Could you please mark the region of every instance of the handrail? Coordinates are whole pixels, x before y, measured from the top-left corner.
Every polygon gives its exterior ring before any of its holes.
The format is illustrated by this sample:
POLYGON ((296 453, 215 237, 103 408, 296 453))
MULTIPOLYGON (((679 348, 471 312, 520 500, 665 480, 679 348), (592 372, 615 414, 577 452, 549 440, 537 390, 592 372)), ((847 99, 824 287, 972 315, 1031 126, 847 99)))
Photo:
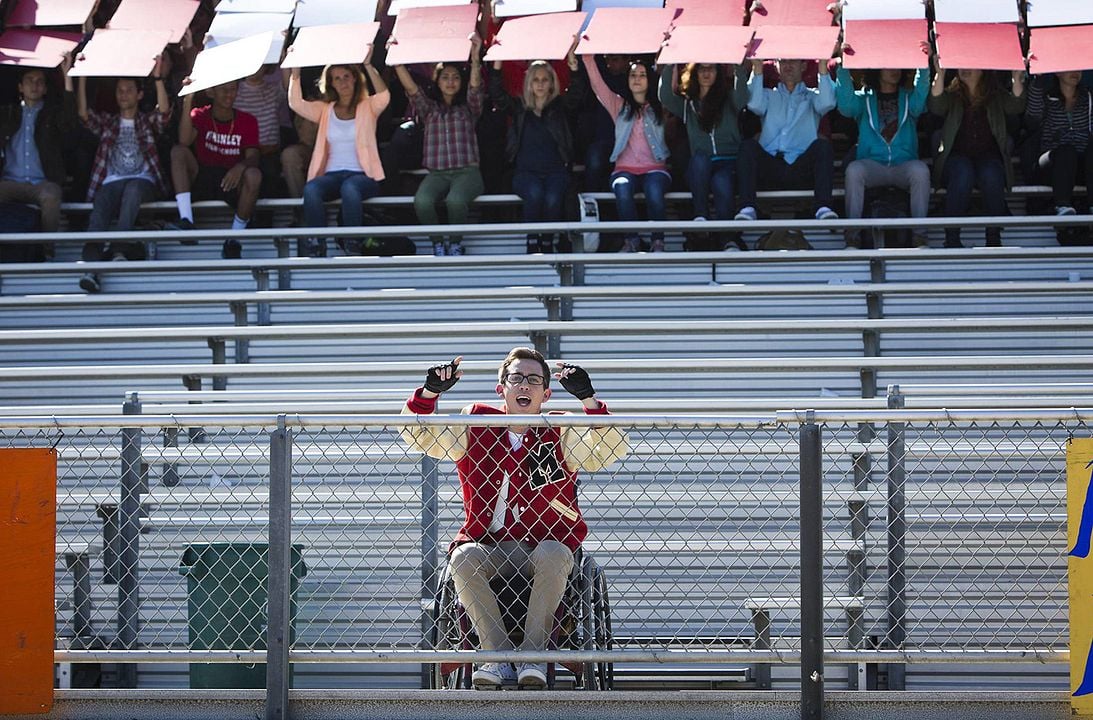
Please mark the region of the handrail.
POLYGON ((121 295, 36 295, 0 297, 0 307, 13 307, 129 305, 135 302, 170 304, 268 303, 395 302, 478 300, 523 300, 549 298, 574 299, 708 297, 799 296, 922 295, 960 294, 968 295, 1093 292, 1093 281, 985 281, 978 282, 819 283, 809 284, 728 284, 581 286, 540 286, 452 289, 393 288, 377 290, 286 290, 192 293, 132 293, 121 295))
POLYGON ((1093 393, 1093 383, 951 383, 900 383, 902 384, 889 386, 888 393, 892 393, 898 390, 899 394, 910 397, 929 396, 933 394, 943 393, 973 396, 1075 395, 1093 393))
MULTIPOLYGON (((702 373, 729 372, 765 373, 791 371, 824 372, 874 370, 932 370, 1093 369, 1093 355, 1001 356, 903 356, 865 357, 854 355, 839 357, 759 357, 680 359, 597 359, 566 358, 566 362, 576 362, 591 371, 627 373, 692 371, 702 373)), ((126 380, 188 376, 249 377, 295 376, 300 377, 407 374, 419 374, 422 368, 420 362, 331 362, 313 363, 190 364, 65 366, 16 366, 0 367, 0 380, 60 379, 73 380, 107 379, 126 380)), ((496 363, 489 361, 464 361, 460 369, 465 373, 496 374, 496 363)))
MULTIPOLYGON (((443 331, 446 336, 563 334, 567 336, 602 335, 738 333, 906 332, 911 333, 996 331, 1001 330, 1046 331, 1093 328, 1093 316, 1024 316, 1018 317, 851 319, 653 321, 533 321, 479 322, 446 324, 443 331)), ((180 327, 56 328, 37 330, 0 330, 0 344, 74 343, 95 341, 144 342, 221 339, 284 340, 327 338, 380 338, 405 337, 421 330, 418 323, 378 323, 374 324, 296 324, 261 326, 234 326, 228 325, 180 327)))

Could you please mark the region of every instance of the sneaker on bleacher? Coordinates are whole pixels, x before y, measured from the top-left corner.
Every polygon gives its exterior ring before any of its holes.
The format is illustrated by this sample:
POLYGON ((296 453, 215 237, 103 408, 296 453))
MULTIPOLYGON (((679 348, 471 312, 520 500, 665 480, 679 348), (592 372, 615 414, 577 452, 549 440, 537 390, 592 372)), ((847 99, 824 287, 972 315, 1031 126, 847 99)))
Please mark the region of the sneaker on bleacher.
POLYGON ((447 255, 447 249, 443 241, 433 241, 433 255, 438 257, 442 257, 447 255))
POLYGON ((547 683, 546 670, 546 664, 523 663, 518 667, 518 685, 520 690, 539 690, 545 688, 547 683))
POLYGON ((735 214, 734 220, 739 221, 757 221, 757 213, 755 208, 751 206, 747 206, 741 209, 735 214))
POLYGON ((1068 206, 1055 206, 1055 216, 1072 216, 1077 214, 1075 208, 1068 206))
POLYGON ((241 259, 242 256, 241 245, 239 241, 233 238, 228 238, 224 243, 222 249, 222 259, 241 259))
POLYGON ((101 284, 97 275, 93 273, 84 273, 79 280, 79 287, 83 290, 89 293, 97 293, 101 291, 101 284))
POLYGON ((472 675, 472 683, 476 690, 498 690, 505 684, 515 684, 517 680, 517 675, 511 663, 483 663, 476 668, 472 675))
POLYGON ((816 220, 836 220, 840 218, 837 213, 829 207, 823 206, 816 211, 815 216, 816 220))
POLYGON ((447 250, 447 255, 452 256, 464 256, 464 249, 461 241, 457 240, 449 243, 447 250))

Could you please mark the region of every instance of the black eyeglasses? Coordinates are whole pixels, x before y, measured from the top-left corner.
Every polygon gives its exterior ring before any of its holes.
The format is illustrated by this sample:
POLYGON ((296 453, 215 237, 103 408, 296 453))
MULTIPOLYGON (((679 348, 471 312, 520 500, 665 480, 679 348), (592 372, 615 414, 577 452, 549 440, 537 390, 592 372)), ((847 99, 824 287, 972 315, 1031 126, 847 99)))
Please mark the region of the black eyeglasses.
POLYGON ((504 383, 511 385, 518 385, 526 383, 532 386, 542 386, 546 383, 544 376, 536 374, 525 375, 520 373, 506 373, 503 379, 504 383))

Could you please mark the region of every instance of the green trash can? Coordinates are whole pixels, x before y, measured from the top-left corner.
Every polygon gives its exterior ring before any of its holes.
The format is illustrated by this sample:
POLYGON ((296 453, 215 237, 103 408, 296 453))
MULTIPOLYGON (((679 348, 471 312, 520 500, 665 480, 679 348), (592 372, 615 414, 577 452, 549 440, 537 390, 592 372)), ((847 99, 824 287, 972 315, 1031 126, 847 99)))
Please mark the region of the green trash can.
MULTIPOLYGON (((209 543, 188 545, 180 562, 179 573, 187 577, 189 647, 194 650, 266 649, 268 564, 268 543, 209 543)), ((266 688, 266 663, 248 664, 191 663, 189 667, 190 687, 195 689, 266 688)), ((295 637, 296 594, 300 581, 306 574, 301 545, 293 545, 291 555, 292 568, 290 600, 290 644, 295 637)))

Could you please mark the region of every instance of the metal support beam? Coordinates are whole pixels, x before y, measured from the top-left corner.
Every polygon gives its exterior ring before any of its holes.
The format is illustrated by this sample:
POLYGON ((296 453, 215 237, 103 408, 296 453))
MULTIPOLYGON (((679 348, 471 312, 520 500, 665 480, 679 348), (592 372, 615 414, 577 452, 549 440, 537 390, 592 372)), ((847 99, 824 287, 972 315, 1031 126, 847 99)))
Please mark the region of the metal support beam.
MULTIPOLYGON (((438 461, 428 456, 423 456, 421 462, 421 613, 422 649, 428 649, 434 646, 431 635, 433 628, 432 606, 437 594, 438 564, 439 553, 438 526, 439 501, 438 496, 438 461)), ((421 667, 421 688, 429 689, 432 670, 431 664, 423 663, 421 667)))
MULTIPOLYGON (((905 446, 905 422, 890 422, 888 426, 887 538, 888 592, 887 604, 888 618, 888 634, 882 647, 889 649, 903 649, 906 637, 906 575, 905 571, 906 543, 905 491, 906 487, 905 446)), ((903 664, 891 663, 887 666, 888 690, 905 690, 905 668, 903 664)), ((889 408, 896 409, 904 407, 904 399, 896 385, 889 388, 888 401, 889 408)))
POLYGON ((266 712, 265 720, 288 720, 288 697, 290 672, 289 655, 291 640, 291 595, 292 573, 291 506, 292 434, 285 426, 285 416, 278 417, 278 427, 270 435, 270 466, 268 576, 266 712))
MULTIPOLYGON (((141 447, 143 431, 138 427, 121 429, 121 467, 117 525, 118 529, 118 574, 117 647, 121 649, 136 649, 140 622, 139 575, 140 512, 142 501, 141 447)), ((137 685, 137 666, 131 662, 118 665, 119 686, 134 689, 137 685)), ((130 393, 123 407, 123 415, 141 415, 141 406, 137 393, 130 393)))
MULTIPOLYGON (((233 315, 235 327, 246 327, 248 324, 248 317, 247 304, 244 302, 231 302, 230 307, 233 315)), ((249 362, 249 339, 245 338, 237 338, 234 340, 235 358, 235 363, 245 363, 249 362)))
POLYGON ((823 609, 822 457, 821 434, 820 427, 810 418, 800 429, 800 492, 801 634, 801 720, 822 720, 824 685, 823 644, 824 640, 823 609))

